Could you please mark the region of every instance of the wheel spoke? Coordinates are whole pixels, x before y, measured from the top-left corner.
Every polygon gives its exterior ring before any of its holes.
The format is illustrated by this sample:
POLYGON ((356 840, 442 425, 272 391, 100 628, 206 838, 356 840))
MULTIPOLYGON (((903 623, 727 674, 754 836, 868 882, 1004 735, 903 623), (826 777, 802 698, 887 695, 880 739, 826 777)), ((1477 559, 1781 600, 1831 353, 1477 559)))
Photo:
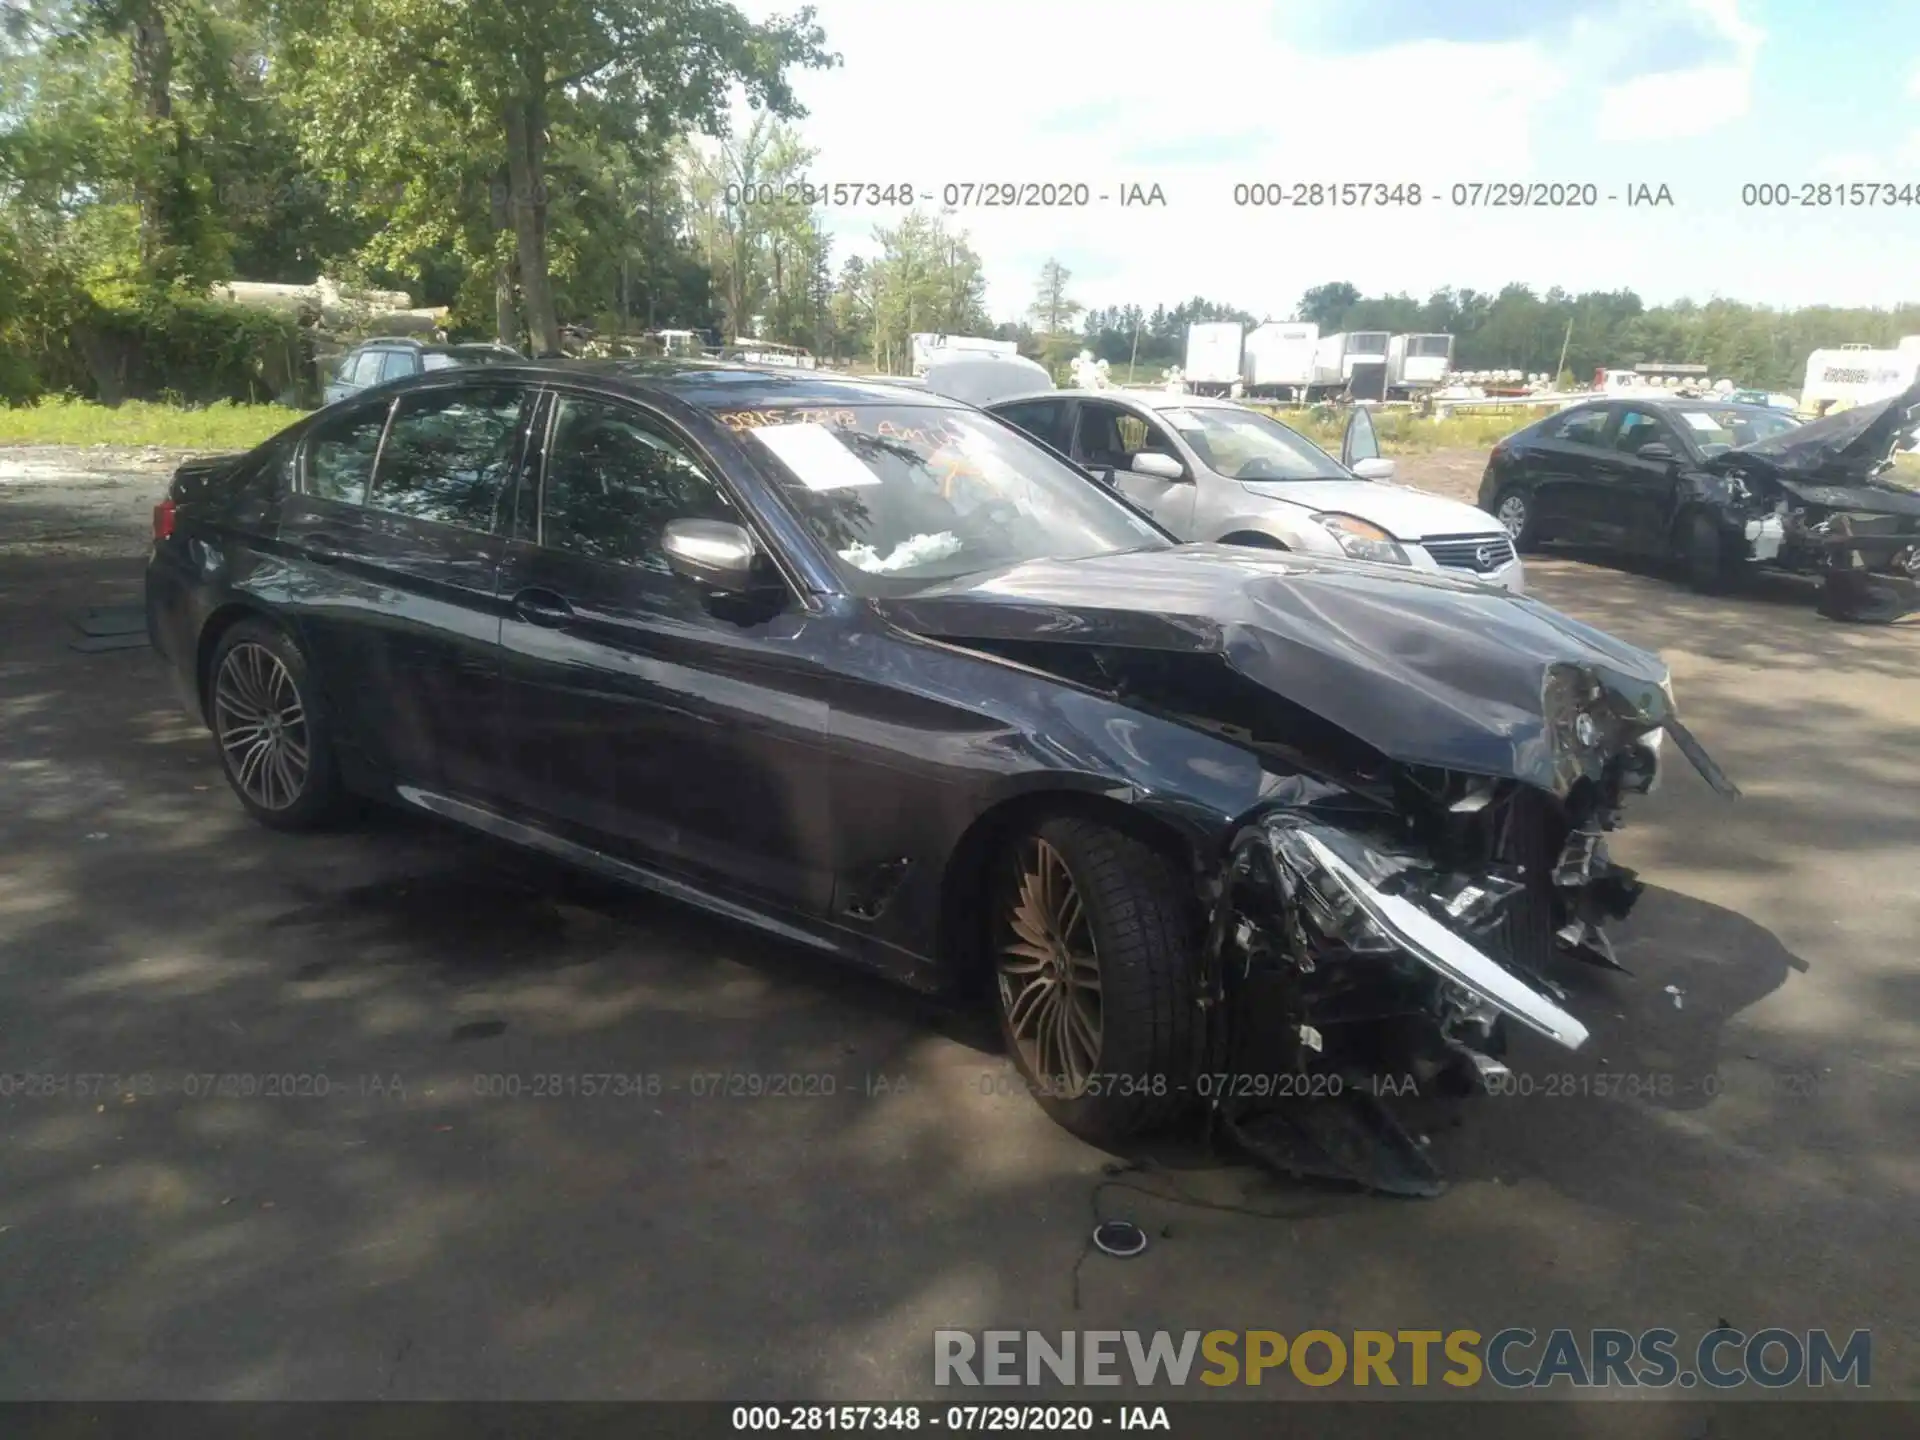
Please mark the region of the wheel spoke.
POLYGON ((1009 1027, 1016 1036, 1029 1036, 1035 1012, 1039 1010, 1053 987, 1050 978, 1039 975, 1033 979, 1007 1003, 1007 1015, 1009 1027))

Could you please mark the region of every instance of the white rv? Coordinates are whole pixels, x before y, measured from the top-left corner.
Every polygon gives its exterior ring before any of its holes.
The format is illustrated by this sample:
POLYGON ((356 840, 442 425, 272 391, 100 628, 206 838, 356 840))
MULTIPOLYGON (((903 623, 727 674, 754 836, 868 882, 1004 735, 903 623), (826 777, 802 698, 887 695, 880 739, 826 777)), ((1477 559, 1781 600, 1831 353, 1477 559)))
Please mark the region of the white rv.
POLYGON ((1249 396, 1295 400, 1303 398, 1312 382, 1314 359, 1319 337, 1316 324, 1268 321, 1261 324, 1247 334, 1244 345, 1242 378, 1249 396))
POLYGON ((1407 399, 1439 387, 1451 371, 1455 338, 1450 334, 1396 334, 1390 339, 1387 355, 1386 394, 1390 399, 1407 399))
POLYGON ((1316 349, 1313 378, 1306 399, 1344 397, 1357 400, 1379 400, 1385 398, 1389 344, 1391 339, 1389 332, 1342 332, 1320 337, 1316 349))
POLYGON ((942 333, 918 332, 910 336, 912 351, 912 374, 923 377, 932 363, 943 356, 959 354, 986 354, 1017 355, 1017 342, 983 337, 951 335, 942 333))
POLYGON ((1818 410, 1822 404, 1851 406, 1888 398, 1912 386, 1920 374, 1920 336, 1907 336, 1893 350, 1875 349, 1861 343, 1814 351, 1808 359, 1800 406, 1802 411, 1818 410))
POLYGON ((1244 335, 1242 326, 1236 322, 1211 322, 1191 325, 1187 337, 1186 363, 1183 369, 1184 380, 1191 393, 1206 395, 1224 395, 1241 382, 1244 335))

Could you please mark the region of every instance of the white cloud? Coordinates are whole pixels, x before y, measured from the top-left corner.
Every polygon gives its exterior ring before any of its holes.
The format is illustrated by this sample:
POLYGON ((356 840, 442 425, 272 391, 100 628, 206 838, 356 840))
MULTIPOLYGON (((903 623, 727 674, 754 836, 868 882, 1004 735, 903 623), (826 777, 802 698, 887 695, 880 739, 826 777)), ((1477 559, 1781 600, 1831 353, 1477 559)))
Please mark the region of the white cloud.
POLYGON ((1601 92, 1597 129, 1603 139, 1622 141, 1679 139, 1701 136, 1745 115, 1750 107, 1752 73, 1765 33, 1739 16, 1738 0, 1690 0, 1690 7, 1709 29, 1733 48, 1733 57, 1685 69, 1639 76, 1601 92))

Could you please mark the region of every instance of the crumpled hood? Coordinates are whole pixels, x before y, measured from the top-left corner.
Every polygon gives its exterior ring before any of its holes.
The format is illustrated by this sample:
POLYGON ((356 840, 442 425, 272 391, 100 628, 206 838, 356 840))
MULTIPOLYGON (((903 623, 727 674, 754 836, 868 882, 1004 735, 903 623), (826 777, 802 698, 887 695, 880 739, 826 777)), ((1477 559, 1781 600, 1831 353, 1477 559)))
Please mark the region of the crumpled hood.
MULTIPOLYGON (((1779 480, 1835 487, 1860 487, 1891 457, 1901 436, 1920 424, 1920 382, 1897 396, 1851 409, 1716 456, 1717 468, 1725 468, 1746 460, 1759 461, 1779 480)), ((1877 496, 1900 493, 1873 489, 1866 493, 1877 496)))
POLYGON ((1463 502, 1394 484, 1356 479, 1301 481, 1242 481, 1243 488, 1260 497, 1300 505, 1311 511, 1349 514, 1376 524, 1401 541, 1418 541, 1430 536, 1498 535, 1503 533, 1487 514, 1463 502))
POLYGON ((1663 725, 1672 717, 1661 659, 1528 598, 1466 580, 1353 561, 1207 544, 1072 560, 1043 560, 939 585, 903 599, 877 602, 883 616, 906 630, 959 643, 1005 641, 1218 654, 1238 673, 1349 733, 1394 760, 1517 779, 1562 794, 1586 768, 1589 758, 1574 755, 1567 698, 1591 681, 1606 695, 1606 708, 1637 732, 1663 725))

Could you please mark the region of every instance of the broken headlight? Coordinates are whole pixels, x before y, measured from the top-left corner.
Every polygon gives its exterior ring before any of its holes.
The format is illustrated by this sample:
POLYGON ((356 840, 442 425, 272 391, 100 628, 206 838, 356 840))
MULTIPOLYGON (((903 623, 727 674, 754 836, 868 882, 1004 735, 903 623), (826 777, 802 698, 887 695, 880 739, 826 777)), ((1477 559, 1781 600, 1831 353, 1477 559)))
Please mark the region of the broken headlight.
POLYGON ((1310 518, 1326 530, 1349 558, 1399 565, 1411 565, 1410 558, 1390 533, 1372 522, 1344 513, 1318 513, 1310 518))
POLYGON ((1448 981, 1567 1048, 1578 1048, 1587 1037, 1585 1027, 1500 962, 1482 952, 1466 936, 1496 924, 1505 901, 1519 888, 1519 882, 1496 872, 1468 877, 1441 874, 1415 857, 1388 852, 1343 829, 1300 821, 1297 817, 1275 816, 1242 838, 1241 847, 1263 845, 1279 878, 1282 895, 1298 919, 1314 933, 1356 955, 1405 954, 1448 981))

